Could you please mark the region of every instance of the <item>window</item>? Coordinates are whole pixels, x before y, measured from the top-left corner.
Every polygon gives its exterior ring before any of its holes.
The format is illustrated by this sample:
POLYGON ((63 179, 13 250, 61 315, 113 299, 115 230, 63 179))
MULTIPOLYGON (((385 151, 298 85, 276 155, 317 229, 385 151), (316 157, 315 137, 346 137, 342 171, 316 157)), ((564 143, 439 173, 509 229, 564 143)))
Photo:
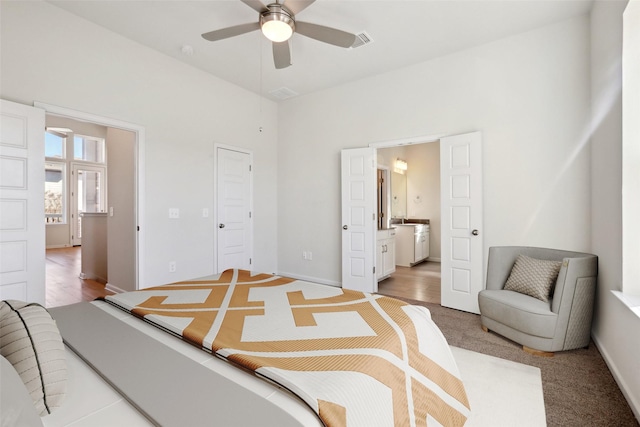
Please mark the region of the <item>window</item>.
POLYGON ((65 155, 66 136, 60 133, 48 130, 45 134, 45 157, 64 159, 65 155))
POLYGON ((45 162, 45 224, 66 224, 66 211, 65 207, 66 195, 66 168, 64 163, 54 162, 45 162))
POLYGON ((75 135, 73 144, 74 160, 79 160, 97 163, 105 163, 105 139, 80 135, 75 135))

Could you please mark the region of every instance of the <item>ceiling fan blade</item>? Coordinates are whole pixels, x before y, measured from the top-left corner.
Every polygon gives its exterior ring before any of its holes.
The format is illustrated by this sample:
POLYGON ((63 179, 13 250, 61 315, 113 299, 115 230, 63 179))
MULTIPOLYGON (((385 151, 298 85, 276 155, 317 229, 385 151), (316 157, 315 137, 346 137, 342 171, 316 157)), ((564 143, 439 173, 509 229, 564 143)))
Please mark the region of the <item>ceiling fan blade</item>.
POLYGON ((295 15, 296 15, 300 12, 305 9, 316 1, 314 0, 285 0, 283 4, 284 7, 295 15))
POLYGON ((281 69, 289 67, 291 64, 291 56, 289 42, 288 40, 283 42, 272 42, 274 62, 276 69, 281 69))
POLYGON ((258 13, 262 13, 263 12, 267 9, 263 3, 259 0, 241 0, 242 2, 258 12, 258 13))
POLYGON ((295 25, 296 29, 296 33, 330 44, 341 47, 347 48, 351 47, 356 40, 356 35, 340 30, 316 24, 298 21, 297 20, 295 25))
POLYGON ((260 29, 260 25, 258 22, 252 23, 242 24, 213 31, 202 34, 203 38, 210 41, 215 41, 232 37, 247 33, 256 30, 260 29))

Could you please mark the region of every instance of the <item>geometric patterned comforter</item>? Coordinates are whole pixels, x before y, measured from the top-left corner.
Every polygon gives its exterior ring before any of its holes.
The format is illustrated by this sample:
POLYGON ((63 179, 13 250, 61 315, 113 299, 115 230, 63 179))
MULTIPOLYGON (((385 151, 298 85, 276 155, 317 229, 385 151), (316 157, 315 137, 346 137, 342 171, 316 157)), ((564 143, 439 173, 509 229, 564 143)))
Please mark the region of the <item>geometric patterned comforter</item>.
POLYGON ((327 426, 463 426, 471 409, 455 362, 446 341, 426 308, 407 304, 396 299, 267 274, 256 274, 243 270, 227 270, 219 275, 109 296, 105 300, 166 330, 201 348, 255 373, 291 391, 309 405, 327 426))

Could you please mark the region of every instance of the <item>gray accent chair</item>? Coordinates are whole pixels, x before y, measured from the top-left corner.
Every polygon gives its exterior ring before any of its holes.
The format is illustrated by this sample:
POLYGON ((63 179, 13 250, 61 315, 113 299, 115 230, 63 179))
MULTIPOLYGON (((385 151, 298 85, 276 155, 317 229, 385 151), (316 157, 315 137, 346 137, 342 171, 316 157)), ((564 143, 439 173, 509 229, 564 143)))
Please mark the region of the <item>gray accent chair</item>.
POLYGON ((490 330, 523 345, 525 351, 541 355, 553 355, 553 352, 586 347, 590 344, 591 325, 597 278, 598 260, 596 255, 552 249, 529 247, 503 246, 489 248, 486 288, 478 294, 482 328, 486 331, 490 330), (524 294, 503 289, 519 253, 537 259, 563 261, 550 301, 546 302, 524 294))

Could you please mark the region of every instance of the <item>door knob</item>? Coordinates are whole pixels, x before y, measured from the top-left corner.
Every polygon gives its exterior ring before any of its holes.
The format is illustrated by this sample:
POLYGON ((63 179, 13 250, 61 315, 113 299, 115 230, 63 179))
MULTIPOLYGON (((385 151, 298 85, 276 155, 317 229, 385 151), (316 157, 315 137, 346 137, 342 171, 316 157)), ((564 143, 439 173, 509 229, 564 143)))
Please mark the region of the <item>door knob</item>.
POLYGON ((221 224, 223 223, 219 224, 219 227, 220 229, 225 228, 225 224, 221 224))
POLYGON ((479 232, 477 229, 473 229, 475 230, 472 230, 471 234, 475 236, 476 236, 480 233, 479 232))
POLYGON ((343 225, 343 227, 341 227, 345 230, 348 230, 348 226, 347 225, 343 225))

